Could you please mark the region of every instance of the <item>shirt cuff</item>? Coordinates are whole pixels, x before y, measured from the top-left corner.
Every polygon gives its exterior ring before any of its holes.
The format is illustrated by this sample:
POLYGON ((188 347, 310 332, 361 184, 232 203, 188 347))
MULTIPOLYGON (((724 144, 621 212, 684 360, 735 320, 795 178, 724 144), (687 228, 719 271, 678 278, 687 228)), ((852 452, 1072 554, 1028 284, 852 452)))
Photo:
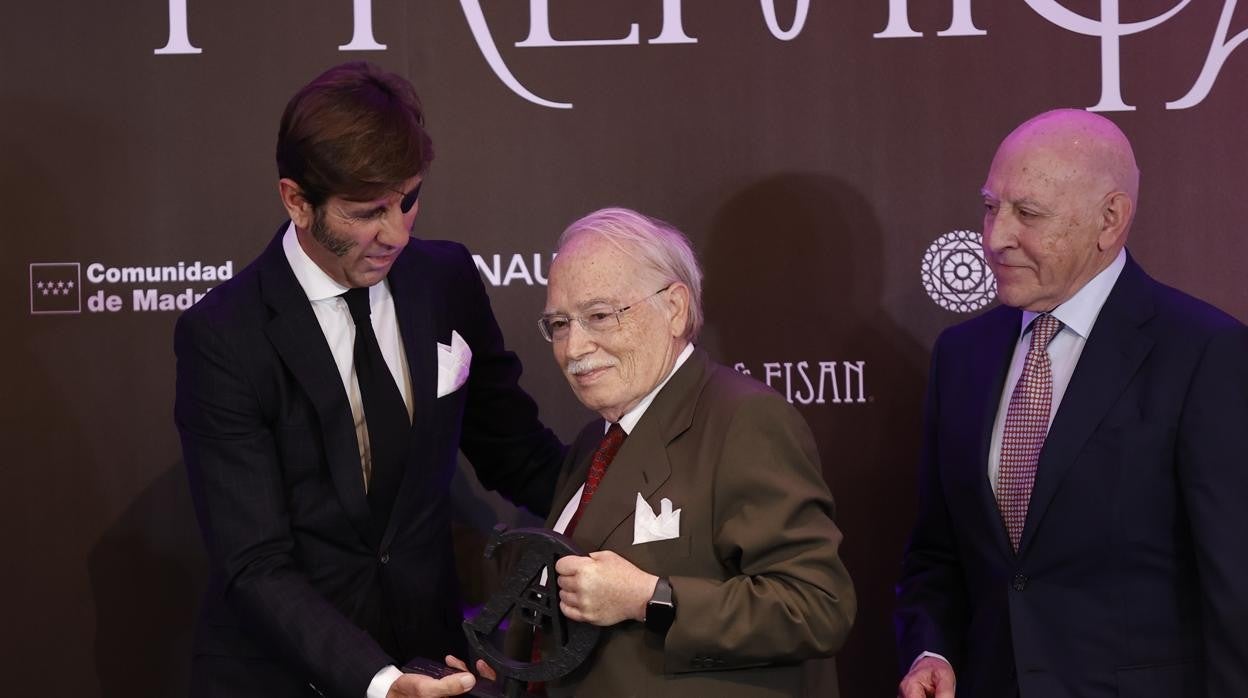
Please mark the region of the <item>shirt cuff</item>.
POLYGON ((404 673, 393 665, 387 665, 378 671, 370 683, 367 690, 366 698, 385 698, 394 682, 404 673))
MULTIPOLYGON (((951 666, 951 662, 947 658, 942 655, 927 651, 925 651, 918 655, 909 668, 912 670, 917 663, 924 658, 928 657, 932 657, 943 661, 951 666)), ((372 698, 371 692, 368 698, 372 698)))

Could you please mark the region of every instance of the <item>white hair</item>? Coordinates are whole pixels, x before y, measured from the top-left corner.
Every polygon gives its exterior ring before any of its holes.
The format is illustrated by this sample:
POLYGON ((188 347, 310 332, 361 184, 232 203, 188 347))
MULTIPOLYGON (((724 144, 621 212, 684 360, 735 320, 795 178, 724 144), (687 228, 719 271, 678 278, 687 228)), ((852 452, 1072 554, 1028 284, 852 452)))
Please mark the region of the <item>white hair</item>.
POLYGON ((627 208, 613 207, 595 211, 570 224, 558 238, 558 249, 562 250, 575 239, 583 235, 595 235, 611 242, 622 251, 661 277, 660 282, 668 284, 679 282, 689 289, 690 305, 683 338, 690 342, 696 341, 705 320, 702 307, 702 271, 687 236, 668 223, 627 208))

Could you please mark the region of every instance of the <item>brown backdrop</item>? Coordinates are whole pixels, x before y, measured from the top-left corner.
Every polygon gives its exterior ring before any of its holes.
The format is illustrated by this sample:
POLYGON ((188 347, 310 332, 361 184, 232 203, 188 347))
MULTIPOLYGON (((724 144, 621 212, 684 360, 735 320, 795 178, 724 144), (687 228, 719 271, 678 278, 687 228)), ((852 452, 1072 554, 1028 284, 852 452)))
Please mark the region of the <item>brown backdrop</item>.
MULTIPOLYGON (((214 284, 184 276, 196 264, 236 272, 262 248, 281 218, 271 153, 280 109, 295 89, 330 64, 363 57, 411 77, 426 101, 438 155, 423 196, 417 235, 463 241, 479 256, 503 330, 526 364, 525 384, 541 402, 545 419, 568 439, 588 415, 573 400, 534 327, 554 238, 566 223, 593 208, 620 203, 667 219, 689 232, 706 265, 707 347, 717 359, 767 381, 798 404, 817 435, 846 536, 844 554, 861 594, 860 618, 839 665, 844 696, 890 695, 895 679, 891 624, 892 584, 912 514, 914 462, 927 350, 940 329, 963 318, 986 288, 974 282, 979 186, 996 143, 1021 119, 1050 107, 1103 109, 1133 138, 1145 176, 1131 250, 1152 274, 1248 319, 1248 288, 1242 280, 1248 139, 1243 124, 1248 49, 1224 51, 1248 29, 1248 12, 1231 0, 1136 0, 1104 4, 1099 0, 875 0, 860 2, 777 0, 376 0, 71 2, 10 6, 2 23, 0 208, 11 253, 3 267, 4 358, 12 380, 2 403, 5 440, 16 446, 0 472, 4 692, 22 696, 51 680, 51 694, 176 696, 185 693, 189 636, 205 571, 172 422, 172 327, 178 307, 214 284), (181 264, 181 280, 134 281, 124 268, 181 264), (571 46, 554 41, 627 39, 636 23, 635 41, 571 46), (949 252, 969 240, 970 257, 949 252)), ((521 519, 466 478, 459 482, 465 551, 493 521, 521 519)), ((489 585, 478 572, 469 593, 489 585)))

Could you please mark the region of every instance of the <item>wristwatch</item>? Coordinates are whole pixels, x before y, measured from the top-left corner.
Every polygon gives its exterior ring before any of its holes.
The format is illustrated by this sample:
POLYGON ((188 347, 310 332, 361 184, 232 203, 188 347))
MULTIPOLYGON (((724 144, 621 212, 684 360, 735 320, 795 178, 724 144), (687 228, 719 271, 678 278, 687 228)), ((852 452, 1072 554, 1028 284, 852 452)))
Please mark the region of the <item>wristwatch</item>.
POLYGON ((644 622, 647 629, 665 637, 674 620, 676 613, 676 607, 671 585, 668 579, 664 577, 658 579, 654 592, 647 604, 644 622))

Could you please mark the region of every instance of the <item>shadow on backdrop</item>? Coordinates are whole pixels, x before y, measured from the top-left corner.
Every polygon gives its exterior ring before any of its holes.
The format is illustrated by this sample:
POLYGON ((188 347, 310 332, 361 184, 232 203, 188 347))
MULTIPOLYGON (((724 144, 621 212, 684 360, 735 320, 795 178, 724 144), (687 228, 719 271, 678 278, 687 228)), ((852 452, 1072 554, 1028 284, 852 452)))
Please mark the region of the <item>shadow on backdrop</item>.
MULTIPOLYGON (((111 81, 92 83, 79 74, 75 66, 75 102, 57 91, 56 64, 18 73, 4 101, 15 119, 0 142, 0 179, 13 185, 4 201, 13 250, 2 277, 12 299, 0 316, 14 337, 4 356, 12 369, 9 390, 21 400, 8 400, 0 420, 22 436, 10 456, 16 464, 0 481, 12 521, 1 541, 7 560, 22 575, 5 593, 15 604, 5 612, 7 641, 20 646, 4 656, 21 658, 5 668, 6 695, 48 695, 51 680, 75 676, 75 696, 185 695, 193 614, 204 573, 181 464, 159 474, 163 439, 138 426, 159 418, 149 406, 155 402, 144 381, 162 359, 135 350, 164 319, 127 313, 94 312, 85 288, 85 262, 128 259, 131 230, 148 230, 154 196, 134 207, 134 194, 148 178, 158 178, 141 154, 126 147, 131 125, 111 110, 119 99, 111 81), (35 314, 28 262, 70 267, 81 297, 57 314, 35 314), (98 184, 85 189, 68 182, 81 173, 98 184), (156 479, 144 487, 133 480, 143 467, 156 479), (105 99, 91 101, 87 91, 105 99)), ((143 241, 149 250, 161 250, 168 238, 150 235, 143 241)), ((128 73, 113 64, 109 78, 128 73)))
POLYGON ((191 644, 195 620, 207 574, 207 563, 196 526, 184 466, 178 462, 155 479, 104 534, 89 555, 88 566, 97 610, 95 656, 102 698, 131 698, 141 686, 142 694, 156 696, 184 696, 188 694, 191 644))
POLYGON ((855 584, 859 604, 855 625, 834 669, 827 663, 812 663, 807 682, 815 696, 840 674, 841 696, 894 695, 897 675, 891 617, 894 604, 893 587, 914 514, 916 461, 920 442, 921 402, 926 377, 927 351, 882 309, 883 266, 889 243, 869 202, 848 183, 827 175, 792 173, 761 180, 737 192, 718 210, 704 246, 706 329, 702 342, 720 362, 743 369, 790 398, 808 421, 818 443, 825 476, 837 501, 837 522, 846 536, 841 552, 855 584), (861 379, 844 365, 862 363, 861 379))

